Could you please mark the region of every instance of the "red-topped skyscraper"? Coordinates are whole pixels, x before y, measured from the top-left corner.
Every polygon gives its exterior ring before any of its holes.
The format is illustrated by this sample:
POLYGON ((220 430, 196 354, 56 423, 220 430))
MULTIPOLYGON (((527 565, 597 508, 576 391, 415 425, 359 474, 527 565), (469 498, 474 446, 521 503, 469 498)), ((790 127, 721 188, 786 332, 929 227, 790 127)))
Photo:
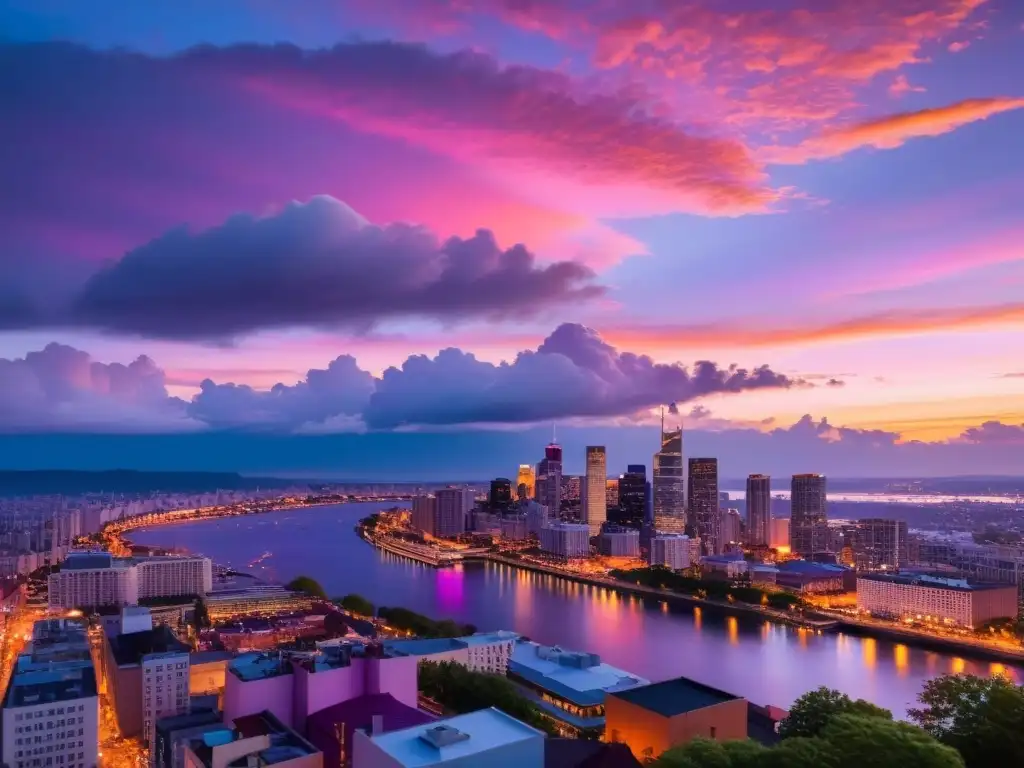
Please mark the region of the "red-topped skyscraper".
POLYGON ((545 458, 537 465, 536 480, 536 497, 538 502, 548 507, 550 519, 557 519, 561 507, 562 465, 562 448, 555 440, 553 434, 553 441, 545 447, 545 458))

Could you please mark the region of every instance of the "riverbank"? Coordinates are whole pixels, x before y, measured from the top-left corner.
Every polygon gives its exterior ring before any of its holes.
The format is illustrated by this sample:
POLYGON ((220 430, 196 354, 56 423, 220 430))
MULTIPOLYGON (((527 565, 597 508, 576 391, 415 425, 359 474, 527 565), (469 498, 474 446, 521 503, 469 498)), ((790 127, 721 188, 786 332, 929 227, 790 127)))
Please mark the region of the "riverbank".
MULTIPOLYGON (((755 617, 767 621, 816 632, 844 632, 867 638, 882 639, 926 650, 952 652, 960 656, 982 661, 1017 664, 1024 664, 1024 649, 1017 650, 941 636, 931 635, 910 628, 882 626, 874 622, 869 624, 847 617, 835 617, 824 615, 820 619, 747 603, 714 600, 601 577, 568 571, 535 562, 506 557, 490 552, 483 552, 463 557, 465 562, 480 561, 491 562, 522 570, 549 575, 572 582, 614 590, 619 594, 653 598, 671 605, 683 605, 727 616, 755 617)), ((373 536, 360 536, 371 545, 385 549, 373 536)))

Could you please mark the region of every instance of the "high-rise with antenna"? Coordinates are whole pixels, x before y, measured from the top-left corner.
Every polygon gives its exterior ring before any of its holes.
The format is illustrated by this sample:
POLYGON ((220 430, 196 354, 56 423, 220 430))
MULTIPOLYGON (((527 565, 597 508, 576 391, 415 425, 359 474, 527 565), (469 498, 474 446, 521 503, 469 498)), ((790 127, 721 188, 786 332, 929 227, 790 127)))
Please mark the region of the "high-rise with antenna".
MULTIPOLYGON (((654 521, 655 529, 660 532, 684 533, 686 525, 686 475, 683 454, 683 438, 681 421, 666 429, 665 420, 665 408, 661 407, 660 450, 653 455, 652 489, 654 521)), ((670 415, 679 416, 673 404, 669 408, 670 415)))

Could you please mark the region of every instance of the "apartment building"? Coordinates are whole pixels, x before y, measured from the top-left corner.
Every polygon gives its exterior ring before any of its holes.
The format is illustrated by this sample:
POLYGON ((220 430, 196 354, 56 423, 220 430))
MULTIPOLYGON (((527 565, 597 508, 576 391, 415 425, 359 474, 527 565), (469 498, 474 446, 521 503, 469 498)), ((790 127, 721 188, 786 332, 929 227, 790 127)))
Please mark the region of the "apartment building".
POLYGON ((212 588, 212 562, 206 557, 115 558, 107 553, 73 553, 63 561, 60 571, 48 576, 48 603, 51 610, 61 610, 112 605, 132 605, 149 598, 207 594, 212 588))
POLYGON ((965 579, 952 579, 928 576, 910 576, 879 574, 864 574, 857 577, 857 608, 876 616, 931 622, 952 626, 975 628, 995 618, 1016 618, 1018 614, 1017 587, 1010 585, 986 584, 969 584, 965 579))

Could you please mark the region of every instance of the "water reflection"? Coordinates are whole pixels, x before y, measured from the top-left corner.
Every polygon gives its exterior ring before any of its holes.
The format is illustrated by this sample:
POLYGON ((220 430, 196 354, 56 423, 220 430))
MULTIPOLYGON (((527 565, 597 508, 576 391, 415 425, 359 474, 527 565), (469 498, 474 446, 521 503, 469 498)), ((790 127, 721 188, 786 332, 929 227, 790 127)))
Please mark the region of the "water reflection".
MULTIPOLYGON (((352 532, 353 523, 371 512, 375 505, 348 505, 339 507, 322 507, 280 516, 280 523, 274 527, 273 558, 280 579, 286 580, 303 573, 316 577, 330 594, 361 593, 377 605, 405 606, 438 618, 450 617, 486 629, 511 628, 539 641, 597 653, 607 662, 656 681, 680 675, 741 695, 756 703, 786 707, 799 695, 822 684, 891 709, 898 717, 914 704, 924 680, 949 671, 991 675, 1003 670, 1019 683, 1024 677, 1018 666, 971 662, 949 655, 852 635, 808 632, 750 617, 723 616, 713 609, 626 596, 609 590, 493 564, 466 563, 456 569, 435 569, 372 548, 352 532), (331 524, 332 536, 310 536, 320 520, 331 524), (304 520, 309 529, 300 531, 294 521, 304 520)), ((220 563, 242 567, 268 549, 266 529, 222 520, 159 528, 133 536, 137 542, 204 552, 220 563)))

